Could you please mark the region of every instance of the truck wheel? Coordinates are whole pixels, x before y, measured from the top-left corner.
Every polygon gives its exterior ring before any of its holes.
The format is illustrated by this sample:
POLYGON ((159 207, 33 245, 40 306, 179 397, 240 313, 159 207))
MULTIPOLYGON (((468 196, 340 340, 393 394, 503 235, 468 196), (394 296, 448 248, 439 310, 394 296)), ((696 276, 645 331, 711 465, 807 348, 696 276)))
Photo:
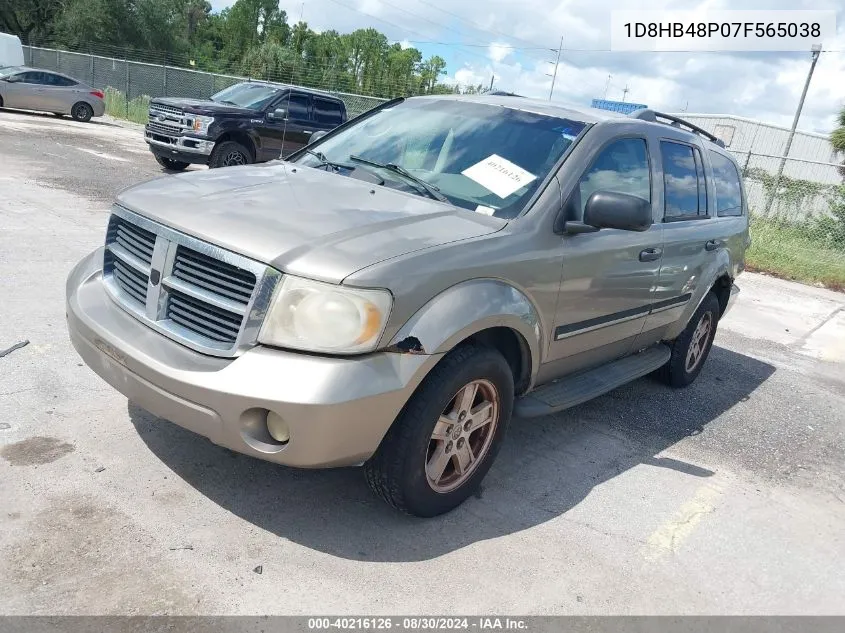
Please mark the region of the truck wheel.
POLYGON ((710 352, 716 331, 720 310, 719 301, 713 292, 708 293, 682 333, 672 342, 670 359, 666 365, 659 370, 659 377, 672 387, 686 387, 694 381, 700 372, 710 352))
POLYGON ((209 162, 209 167, 213 168, 251 164, 253 162, 251 154, 247 148, 240 144, 234 141, 226 141, 216 145, 211 155, 209 162))
POLYGON ((501 354, 492 349, 475 345, 464 345, 449 353, 431 372, 407 403, 385 437, 376 453, 365 465, 366 478, 373 491, 395 509, 421 517, 432 517, 452 510, 475 492, 495 459, 511 416, 514 396, 514 381, 511 369, 501 354))
POLYGON ((88 122, 93 116, 93 108, 88 104, 84 102, 79 102, 74 104, 71 110, 71 116, 74 120, 82 122, 88 122))
POLYGON ((182 171, 188 167, 190 163, 179 161, 164 157, 154 155, 156 162, 164 168, 171 171, 182 171))

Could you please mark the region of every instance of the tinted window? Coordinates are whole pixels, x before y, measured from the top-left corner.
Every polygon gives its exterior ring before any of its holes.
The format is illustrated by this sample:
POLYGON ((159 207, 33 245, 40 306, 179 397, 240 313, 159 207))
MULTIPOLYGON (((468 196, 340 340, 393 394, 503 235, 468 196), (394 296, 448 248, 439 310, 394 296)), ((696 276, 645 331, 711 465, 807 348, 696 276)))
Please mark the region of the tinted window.
POLYGON ((580 201, 582 211, 590 195, 597 191, 609 191, 634 195, 649 201, 651 200, 650 189, 650 173, 645 140, 632 138, 615 141, 602 150, 589 169, 582 177, 579 183, 580 201))
POLYGON ((687 145, 663 141, 661 145, 661 152, 663 165, 665 197, 665 217, 672 218, 706 215, 706 193, 703 172, 695 157, 693 148, 687 145), (699 172, 702 177, 699 181, 699 172))
POLYGON ((33 84, 37 84, 42 85, 46 83, 44 79, 45 73, 34 71, 29 71, 24 73, 17 75, 19 81, 24 83, 33 84))
POLYGON ((60 87, 68 87, 72 86, 77 85, 77 82, 68 78, 62 76, 49 73, 44 73, 46 82, 49 85, 60 87))
POLYGON ((742 214, 742 199, 740 179, 735 165, 732 161, 718 153, 711 151, 710 156, 713 169, 713 173, 717 212, 717 216, 738 216, 742 214))
POLYGON ((316 118, 317 122, 328 124, 339 125, 342 121, 342 109, 340 103, 318 98, 314 99, 316 118))
POLYGON ((284 107, 288 109, 288 116, 290 119, 303 120, 309 119, 308 106, 309 108, 309 96, 293 94, 283 100, 279 107, 284 107))

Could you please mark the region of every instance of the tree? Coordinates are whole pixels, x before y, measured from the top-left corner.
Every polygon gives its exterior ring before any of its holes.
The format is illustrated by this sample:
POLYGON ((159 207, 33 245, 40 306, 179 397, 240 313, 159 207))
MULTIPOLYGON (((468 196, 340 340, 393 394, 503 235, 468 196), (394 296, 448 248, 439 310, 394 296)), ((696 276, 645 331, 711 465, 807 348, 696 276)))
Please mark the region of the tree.
POLYGON ((830 139, 831 143, 836 151, 845 153, 845 107, 843 107, 838 116, 838 126, 831 135, 830 139))
POLYGON ((53 22, 61 10, 64 3, 59 0, 1 0, 0 5, 0 31, 19 35, 24 43, 37 43, 45 41, 51 34, 53 22))

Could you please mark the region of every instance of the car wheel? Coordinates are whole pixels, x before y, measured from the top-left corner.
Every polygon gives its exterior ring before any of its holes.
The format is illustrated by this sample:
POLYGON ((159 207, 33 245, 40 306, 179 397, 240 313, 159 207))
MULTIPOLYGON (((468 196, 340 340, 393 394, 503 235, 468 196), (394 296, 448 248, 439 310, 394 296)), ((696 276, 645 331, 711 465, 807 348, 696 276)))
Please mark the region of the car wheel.
POLYGON ((212 152, 209 162, 209 167, 213 168, 244 165, 251 164, 253 162, 251 154, 247 148, 237 142, 231 141, 225 141, 225 142, 217 144, 212 152))
POLYGON ((385 437, 376 453, 364 466, 367 482, 375 493, 396 509, 421 517, 437 516, 455 508, 476 491, 492 464, 503 440, 511 415, 514 396, 514 380, 510 367, 501 354, 492 349, 475 345, 464 345, 449 353, 430 373, 405 406, 385 437))
POLYGON ((71 115, 74 120, 82 122, 88 122, 93 116, 93 108, 88 104, 84 102, 79 102, 74 104, 71 110, 71 115))
POLYGON ((164 157, 154 155, 157 163, 164 168, 170 171, 182 171, 186 169, 190 164, 190 163, 179 161, 164 157))
POLYGON ((671 344, 671 357, 667 364, 659 370, 659 377, 672 387, 686 387, 694 381, 700 372, 709 354, 715 335, 720 312, 719 302, 714 293, 708 292, 698 309, 692 317, 684 330, 671 344))

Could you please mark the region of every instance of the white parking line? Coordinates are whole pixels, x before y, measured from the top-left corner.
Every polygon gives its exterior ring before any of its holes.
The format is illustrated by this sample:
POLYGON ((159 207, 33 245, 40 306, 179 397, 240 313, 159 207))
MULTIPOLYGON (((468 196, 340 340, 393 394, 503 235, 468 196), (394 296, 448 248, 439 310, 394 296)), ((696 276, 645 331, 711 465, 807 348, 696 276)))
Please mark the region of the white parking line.
POLYGON ((101 158, 123 162, 128 162, 128 159, 86 148, 83 148, 72 146, 74 149, 91 154, 97 156, 101 158))

